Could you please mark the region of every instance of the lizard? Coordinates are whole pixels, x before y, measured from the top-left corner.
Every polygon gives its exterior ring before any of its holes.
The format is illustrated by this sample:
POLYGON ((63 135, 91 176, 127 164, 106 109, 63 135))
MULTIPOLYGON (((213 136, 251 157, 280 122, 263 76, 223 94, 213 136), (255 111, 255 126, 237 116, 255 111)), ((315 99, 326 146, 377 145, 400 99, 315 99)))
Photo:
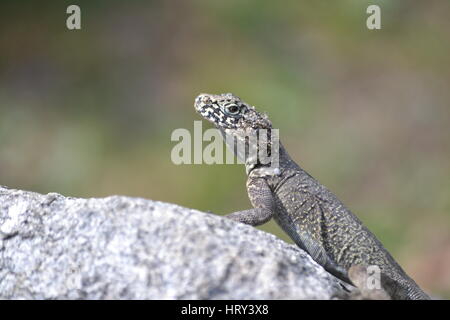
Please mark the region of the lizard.
POLYGON ((361 293, 368 291, 360 286, 367 285, 368 275, 361 277, 362 271, 371 266, 378 266, 380 273, 379 289, 391 299, 410 300, 431 299, 406 273, 376 237, 335 195, 299 166, 290 156, 281 142, 275 143, 270 133, 274 129, 267 115, 258 111, 252 106, 231 93, 219 94, 218 95, 202 93, 196 97, 194 105, 196 112, 218 129, 228 146, 245 165, 247 176, 247 193, 253 208, 228 214, 226 217, 235 221, 254 226, 262 225, 273 218, 278 224, 299 247, 304 250, 320 265, 327 271, 342 281, 359 288, 361 293), (252 134, 267 136, 267 144, 269 151, 272 146, 279 157, 275 167, 273 161, 267 163, 253 158, 248 153, 238 153, 229 141, 239 141, 249 147, 250 141, 247 137, 252 134))

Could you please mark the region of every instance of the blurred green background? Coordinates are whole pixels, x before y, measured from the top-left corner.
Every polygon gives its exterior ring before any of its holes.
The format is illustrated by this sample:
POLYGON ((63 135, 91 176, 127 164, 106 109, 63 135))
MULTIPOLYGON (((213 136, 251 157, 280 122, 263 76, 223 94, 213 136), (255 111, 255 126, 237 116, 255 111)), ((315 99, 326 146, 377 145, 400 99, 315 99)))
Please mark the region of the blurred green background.
MULTIPOLYGON (((44 193, 55 192, 78 197, 101 197, 116 194, 154 199, 221 214, 248 208, 244 168, 239 165, 173 165, 170 159, 172 131, 177 128, 193 129, 193 120, 200 120, 193 110, 193 100, 199 92, 233 92, 270 115, 292 157, 305 169, 339 196, 382 241, 408 273, 429 292, 450 298, 450 5, 450 1, 363 1, 236 1, 20 1, 2 0, 0 7, 0 184, 44 193), (66 27, 66 9, 69 4, 79 4, 82 12, 82 31, 69 31, 66 27), (382 14, 382 30, 371 31, 366 28, 366 7, 371 4, 380 4, 382 14)), ((274 222, 260 228, 287 239, 274 222)))

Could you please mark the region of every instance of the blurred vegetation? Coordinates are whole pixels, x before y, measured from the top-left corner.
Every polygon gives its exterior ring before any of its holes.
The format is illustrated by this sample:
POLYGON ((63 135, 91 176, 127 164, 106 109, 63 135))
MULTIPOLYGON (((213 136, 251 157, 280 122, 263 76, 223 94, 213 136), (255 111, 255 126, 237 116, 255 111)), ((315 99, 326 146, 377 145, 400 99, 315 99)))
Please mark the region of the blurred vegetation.
MULTIPOLYGON (((176 128, 193 129, 193 120, 200 120, 193 110, 193 100, 199 92, 233 92, 268 113, 294 159, 341 198, 382 241, 410 275, 428 291, 450 298, 450 38, 450 1, 367 1, 363 0, 319 1, 219 1, 203 0, 181 1, 21 1, 1 0, 0 12, 0 184, 44 193, 55 192, 78 197, 100 197, 117 194, 149 198, 222 214, 249 207, 245 186, 245 169, 238 165, 175 165, 170 161, 171 133, 176 128), (69 31, 65 26, 67 6, 76 2, 82 9, 82 31, 69 31), (380 4, 382 12, 382 30, 372 32, 365 27, 368 4, 380 4)), ((261 227, 287 239, 274 223, 261 227)))

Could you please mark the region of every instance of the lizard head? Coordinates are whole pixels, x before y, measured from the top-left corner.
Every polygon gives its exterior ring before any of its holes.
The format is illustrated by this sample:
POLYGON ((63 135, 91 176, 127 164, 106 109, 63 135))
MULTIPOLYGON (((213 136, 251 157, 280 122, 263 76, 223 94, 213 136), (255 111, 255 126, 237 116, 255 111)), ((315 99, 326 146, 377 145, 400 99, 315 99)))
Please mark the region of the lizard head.
POLYGON ((216 95, 203 93, 196 98, 194 106, 197 112, 205 119, 214 124, 221 133, 229 148, 234 152, 236 156, 246 164, 246 169, 248 173, 262 163, 267 166, 270 162, 261 160, 258 150, 262 147, 267 148, 267 155, 272 155, 271 146, 272 146, 271 135, 272 125, 266 114, 260 113, 252 106, 246 103, 236 96, 230 93, 216 95), (260 143, 265 135, 266 136, 265 143, 260 143))
POLYGON ((260 129, 270 129, 272 126, 267 116, 267 115, 260 113, 252 106, 246 103, 236 96, 230 93, 216 95, 202 93, 195 100, 195 109, 202 117, 212 123, 218 128, 222 130, 231 129, 242 129, 245 131, 251 129, 255 130, 260 129))

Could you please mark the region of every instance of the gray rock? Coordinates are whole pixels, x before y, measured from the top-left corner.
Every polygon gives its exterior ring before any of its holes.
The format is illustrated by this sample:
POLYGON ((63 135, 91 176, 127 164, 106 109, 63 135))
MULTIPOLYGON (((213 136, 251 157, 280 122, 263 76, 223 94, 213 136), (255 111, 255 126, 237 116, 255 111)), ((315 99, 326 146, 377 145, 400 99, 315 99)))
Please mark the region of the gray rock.
POLYGON ((0 187, 0 299, 329 299, 347 296, 338 281, 319 266, 303 251, 255 228, 230 221, 224 218, 171 204, 142 199, 117 196, 99 199, 77 199, 54 194, 45 195, 0 187))

